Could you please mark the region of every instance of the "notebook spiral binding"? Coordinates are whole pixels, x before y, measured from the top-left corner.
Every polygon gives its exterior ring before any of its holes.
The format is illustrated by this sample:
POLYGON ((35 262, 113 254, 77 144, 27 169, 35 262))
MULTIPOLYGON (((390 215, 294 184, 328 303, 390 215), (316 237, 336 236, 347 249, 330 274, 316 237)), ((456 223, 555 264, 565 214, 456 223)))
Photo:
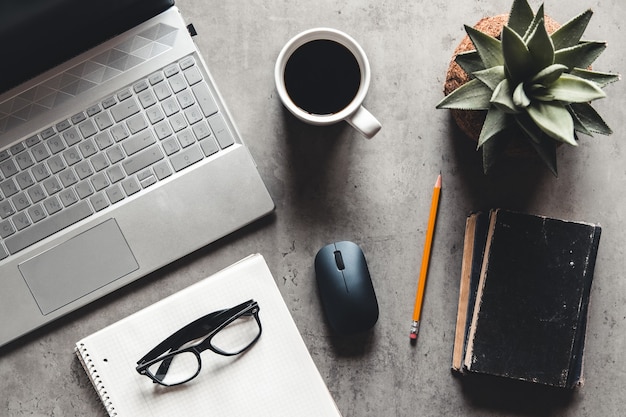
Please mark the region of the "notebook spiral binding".
POLYGON ((103 405, 110 417, 115 417, 118 415, 105 387, 104 386, 96 368, 84 344, 82 342, 79 347, 76 348, 81 364, 89 376, 89 378, 95 389, 103 405))

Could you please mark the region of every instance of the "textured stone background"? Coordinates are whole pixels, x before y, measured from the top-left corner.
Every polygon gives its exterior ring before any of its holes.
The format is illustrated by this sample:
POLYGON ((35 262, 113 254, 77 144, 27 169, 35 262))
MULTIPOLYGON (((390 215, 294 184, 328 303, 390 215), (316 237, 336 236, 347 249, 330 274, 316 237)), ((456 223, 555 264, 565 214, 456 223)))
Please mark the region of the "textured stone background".
MULTIPOLYGON (((105 414, 72 349, 75 341, 256 251, 264 255, 319 370, 344 416, 624 416, 623 387, 626 382, 626 366, 621 358, 626 347, 626 299, 624 231, 626 227, 625 113, 625 81, 607 87, 608 98, 594 105, 616 133, 608 137, 582 137, 578 149, 562 146, 558 151, 560 178, 554 178, 538 161, 509 162, 490 178, 482 175, 481 156, 454 125, 448 112, 435 110, 452 50, 464 35, 463 24, 474 24, 483 16, 509 12, 510 0, 444 1, 345 1, 261 0, 237 1, 179 0, 178 7, 200 33, 196 40, 277 205, 275 214, 169 266, 0 350, 0 416, 101 416, 105 414), (571 395, 510 384, 484 382, 462 383, 449 373, 455 319, 465 217, 469 212, 496 206, 602 224, 603 231, 592 293, 585 364, 586 386, 571 395), (367 141, 345 124, 324 128, 303 125, 284 110, 273 87, 273 65, 282 45, 298 32, 319 25, 345 30, 360 42, 369 56, 373 76, 366 105, 384 126, 374 139, 367 141), (367 257, 381 309, 380 320, 371 333, 350 339, 331 335, 323 318, 314 282, 313 256, 327 242, 347 239, 361 245, 367 257), (443 188, 418 345, 412 348, 408 342, 408 333, 433 183, 439 171, 443 176, 443 188)), ((546 12, 562 23, 590 7, 595 10, 585 38, 608 41, 609 46, 593 67, 599 70, 624 73, 623 33, 626 5, 618 0, 546 1, 546 12)), ((530 1, 535 11, 540 2, 530 1)))

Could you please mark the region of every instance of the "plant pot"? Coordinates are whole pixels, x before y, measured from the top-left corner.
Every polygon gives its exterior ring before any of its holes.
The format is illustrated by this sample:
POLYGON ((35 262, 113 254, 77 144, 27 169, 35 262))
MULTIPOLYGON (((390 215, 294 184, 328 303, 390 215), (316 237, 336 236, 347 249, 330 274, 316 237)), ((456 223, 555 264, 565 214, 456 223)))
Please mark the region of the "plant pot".
MULTIPOLYGON (((457 46, 455 50, 447 71, 444 87, 444 93, 446 96, 470 80, 470 75, 465 72, 455 61, 456 56, 460 53, 475 50, 475 48, 468 35, 466 35, 457 46)), ((460 110, 451 110, 455 122, 462 131, 469 137, 477 142, 486 116, 486 111, 460 110)), ((478 30, 499 39, 502 31, 502 27, 508 22, 508 14, 484 17, 473 27, 478 30)), ((523 138, 513 138, 511 144, 507 150, 507 154, 512 155, 535 155, 535 153, 523 138)), ((548 33, 551 34, 559 28, 560 24, 548 16, 545 16, 545 26, 548 33)))

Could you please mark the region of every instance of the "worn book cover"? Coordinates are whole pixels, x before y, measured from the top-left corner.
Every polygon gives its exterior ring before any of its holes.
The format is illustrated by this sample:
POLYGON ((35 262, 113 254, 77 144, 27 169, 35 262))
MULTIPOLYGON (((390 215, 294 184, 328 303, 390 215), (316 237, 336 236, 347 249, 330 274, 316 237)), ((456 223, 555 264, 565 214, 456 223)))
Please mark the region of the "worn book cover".
POLYGON ((468 301, 467 330, 462 371, 495 375, 553 386, 570 388, 582 384, 582 368, 588 304, 601 230, 599 225, 550 218, 498 209, 491 211, 484 250, 474 243, 473 257, 481 258, 480 251, 484 251, 480 273, 475 268, 469 284, 477 285, 474 302, 468 301))
POLYGON ((459 291, 459 297, 452 364, 452 370, 462 373, 462 365, 467 343, 467 339, 469 331, 468 320, 472 319, 476 296, 488 230, 489 216, 489 212, 476 212, 471 214, 467 217, 466 222, 461 277, 459 291))

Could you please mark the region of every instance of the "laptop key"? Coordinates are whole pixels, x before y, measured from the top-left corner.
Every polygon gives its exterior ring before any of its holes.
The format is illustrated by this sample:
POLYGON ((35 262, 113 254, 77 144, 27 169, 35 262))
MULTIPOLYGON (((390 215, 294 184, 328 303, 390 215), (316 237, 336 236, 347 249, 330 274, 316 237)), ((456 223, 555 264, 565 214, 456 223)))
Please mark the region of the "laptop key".
POLYGON ((35 134, 35 135, 32 136, 26 139, 25 142, 28 147, 32 147, 38 143, 40 143, 40 141, 39 136, 35 134))
POLYGON ((5 201, 0 201, 0 219, 5 219, 9 217, 11 215, 15 213, 15 210, 11 204, 8 200, 3 200, 5 201))
POLYGON ((0 237, 4 239, 11 235, 15 233, 16 231, 12 224, 9 220, 5 220, 1 222, 0 223, 0 237))
POLYGON ((202 76, 199 71, 197 67, 192 67, 184 71, 184 74, 186 79, 189 84, 189 85, 193 85, 201 81, 202 81, 202 76))
POLYGON ((140 191, 140 186, 136 178, 134 177, 129 177, 127 178, 121 182, 121 184, 127 196, 128 195, 129 196, 136 193, 140 191))
POLYGON ((28 227, 19 233, 9 237, 4 241, 7 249, 10 254, 14 254, 43 239, 93 214, 93 212, 87 201, 82 201, 59 212, 54 216, 45 219, 28 227))
POLYGON ((105 197, 104 192, 98 192, 98 193, 90 197, 89 201, 90 200, 92 204, 96 211, 100 211, 104 209, 109 206, 109 203, 107 198, 105 197))
POLYGON ((46 217, 46 214, 43 208, 40 204, 36 204, 38 205, 33 206, 28 209, 28 213, 33 222, 34 223, 35 223, 42 220, 46 217))
POLYGON ((120 201, 125 198, 125 194, 123 193, 121 187, 118 185, 120 184, 116 184, 109 188, 105 191, 107 196, 112 204, 114 204, 120 201))
POLYGON ((56 196, 52 196, 44 201, 43 203, 46 210, 49 215, 55 214, 56 213, 62 209, 61 203, 60 202, 56 196))
POLYGON ((12 155, 16 155, 26 149, 26 144, 25 146, 24 142, 18 142, 18 143, 10 147, 10 151, 12 155))
POLYGON ((7 198, 19 192, 19 190, 14 180, 10 178, 9 179, 1 183, 0 184, 0 189, 4 195, 7 198))
POLYGON ((209 123, 214 133, 219 145, 222 150, 234 144, 234 139, 226 125, 224 119, 220 114, 216 114, 209 118, 209 123))
POLYGON ((143 149, 155 143, 156 140, 153 134, 150 130, 146 130, 140 134, 133 137, 122 143, 122 145, 127 155, 131 155, 138 152, 143 149))
POLYGON ((203 155, 198 145, 194 145, 170 157, 170 160, 175 171, 179 171, 203 159, 203 155))
POLYGON ((122 165, 127 175, 131 175, 137 172, 142 170, 163 158, 164 156, 158 145, 152 145, 152 146, 141 151, 134 155, 129 157, 122 162, 122 165))
POLYGON ((218 110, 217 106, 210 92, 206 83, 200 83, 193 86, 192 90, 196 97, 196 101, 200 106, 205 116, 207 117, 217 112, 218 110))
POLYGON ((117 104, 110 109, 111 114, 116 123, 127 118, 139 112, 140 108, 134 96, 117 104))
POLYGON ((0 170, 6 179, 7 178, 15 174, 19 171, 13 160, 10 159, 5 161, 0 164, 0 170))
POLYGON ((20 231, 31 225, 30 219, 28 217, 25 213, 21 212, 16 214, 16 215, 12 217, 12 220, 17 230, 20 231))

